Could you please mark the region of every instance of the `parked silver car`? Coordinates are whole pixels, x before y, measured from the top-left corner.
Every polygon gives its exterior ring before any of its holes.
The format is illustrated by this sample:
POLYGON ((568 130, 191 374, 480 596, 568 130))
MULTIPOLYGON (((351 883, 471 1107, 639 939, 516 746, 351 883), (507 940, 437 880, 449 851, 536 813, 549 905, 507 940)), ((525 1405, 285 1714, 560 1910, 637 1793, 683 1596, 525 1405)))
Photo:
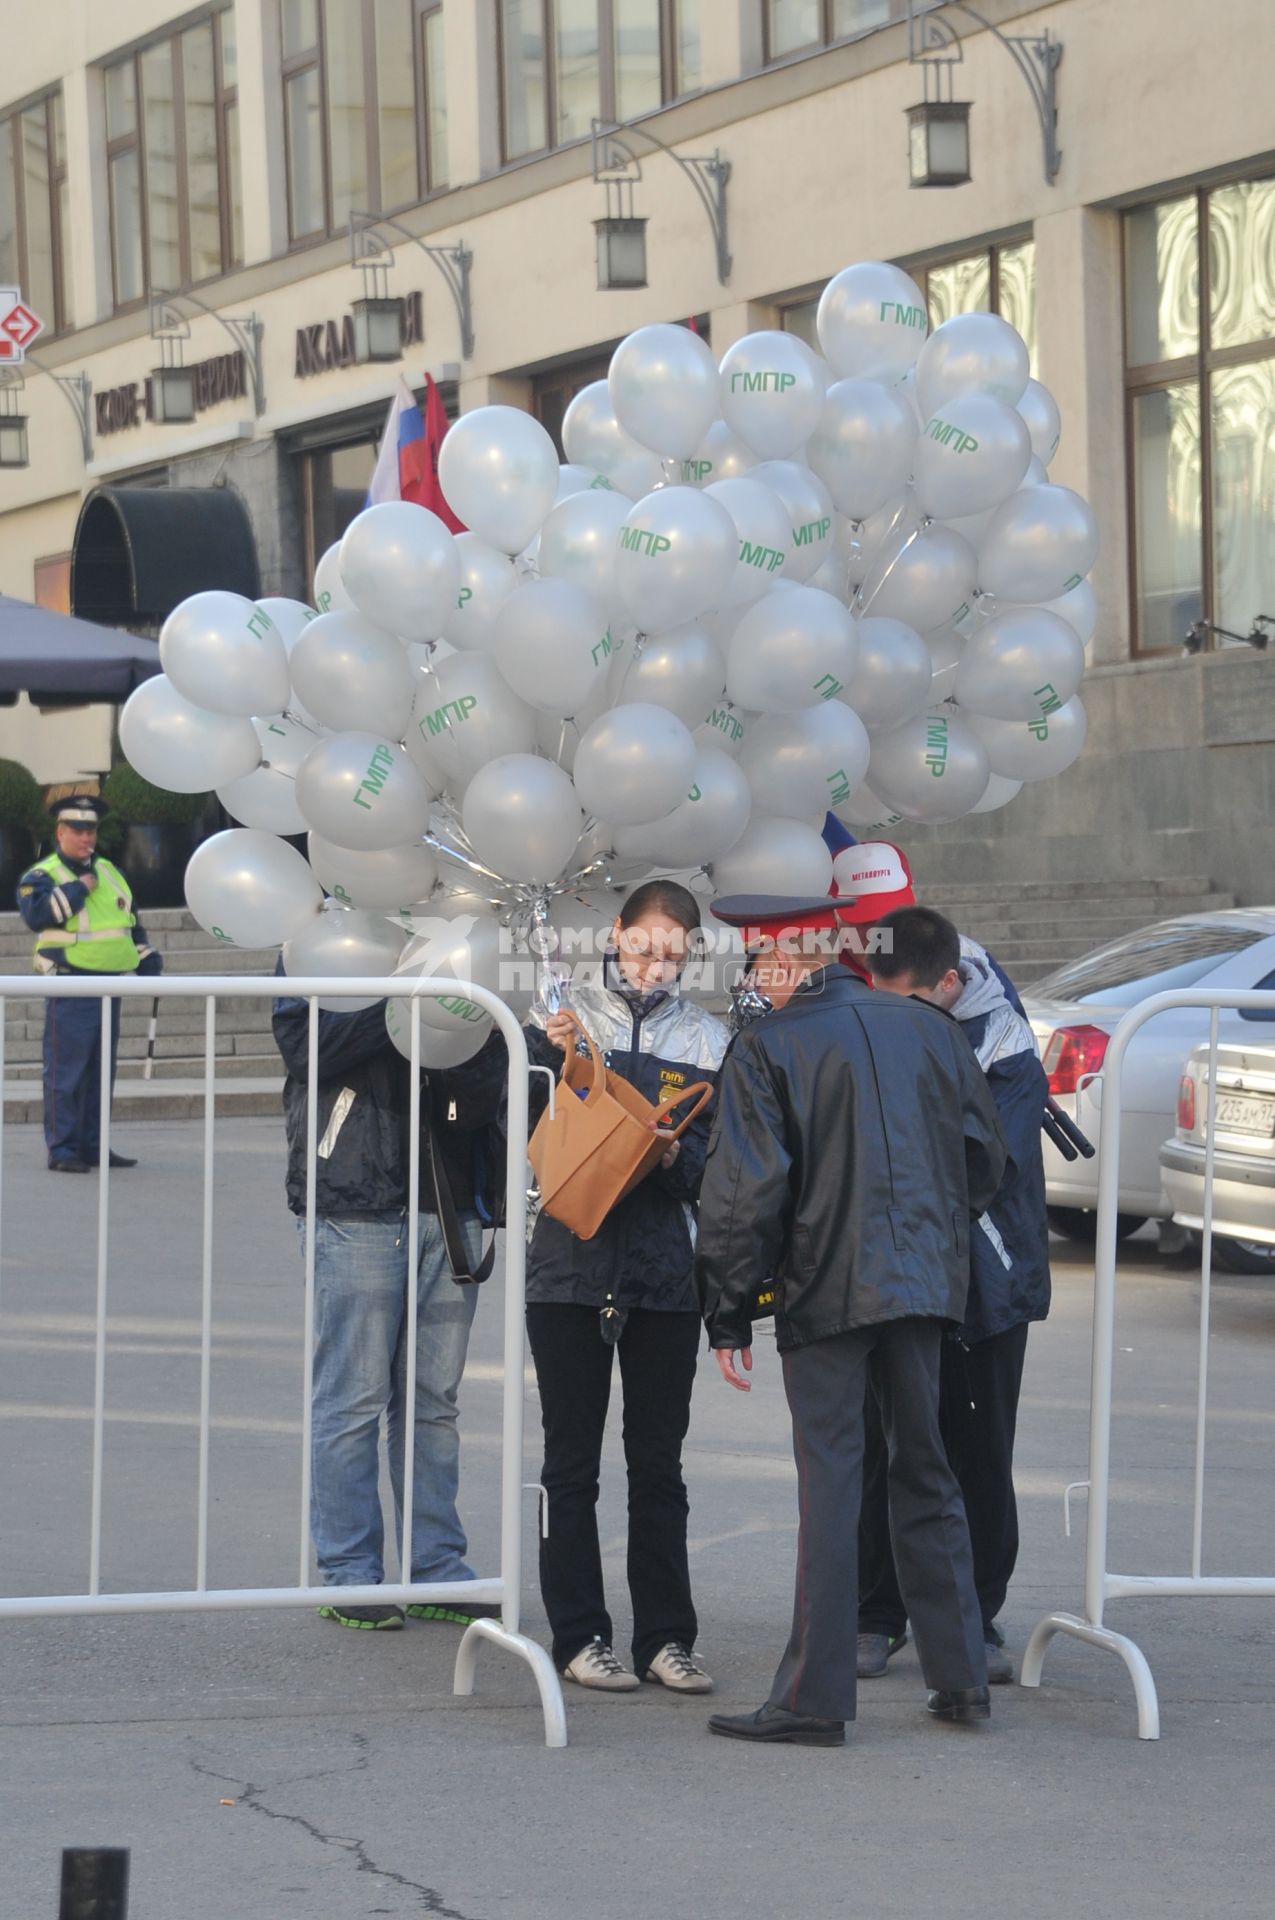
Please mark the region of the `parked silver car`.
MULTIPOLYGON (((1213 1243, 1215 1264, 1231 1271, 1275 1274, 1275 1045, 1240 1045, 1232 1043, 1218 1046, 1215 1100, 1213 1243)), ((1197 1047, 1188 1059, 1179 1087, 1176 1136, 1164 1143, 1159 1156, 1163 1182, 1176 1222, 1198 1233, 1203 1229, 1206 1155, 1208 1140, 1209 1048, 1197 1047)))

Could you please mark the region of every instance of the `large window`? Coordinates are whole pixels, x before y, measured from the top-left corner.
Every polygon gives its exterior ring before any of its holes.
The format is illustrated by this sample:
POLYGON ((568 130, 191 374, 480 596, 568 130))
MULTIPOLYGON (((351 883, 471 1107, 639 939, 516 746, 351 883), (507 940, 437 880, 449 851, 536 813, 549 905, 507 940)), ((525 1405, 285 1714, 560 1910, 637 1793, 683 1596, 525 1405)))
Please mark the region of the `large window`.
POLYGON ((701 86, 701 0, 499 0, 504 159, 508 161, 589 136, 593 119, 622 123, 659 108, 668 100, 701 86))
POLYGON ((854 37, 906 18, 906 0, 764 0, 765 56, 767 63, 854 37))
POLYGON ((290 238, 297 243, 341 231, 353 210, 393 211, 447 185, 445 75, 440 0, 280 0, 290 238))
MULTIPOLYGON (((931 330, 956 314, 973 311, 995 311, 1011 322, 1025 339, 1034 366, 1036 353, 1035 249, 1033 240, 1027 240, 986 248, 923 268, 908 268, 926 299, 931 330)), ((816 319, 818 300, 812 298, 785 308, 781 319, 785 330, 795 332, 817 351, 816 319)))
POLYGON ((155 290, 168 290, 209 280, 243 259, 242 194, 238 131, 237 70, 233 9, 226 9, 108 65, 104 71, 108 179, 115 305, 128 306, 155 290))
POLYGON ((67 179, 62 95, 59 90, 0 117, 0 284, 15 285, 52 334, 68 326, 68 304, 63 269, 66 228, 67 179))
POLYGON ((1127 456, 1132 498, 1131 559, 1135 649, 1144 652, 1178 648, 1199 619, 1245 635, 1258 614, 1275 612, 1275 273, 1275 178, 1239 182, 1129 211, 1124 219, 1127 456))

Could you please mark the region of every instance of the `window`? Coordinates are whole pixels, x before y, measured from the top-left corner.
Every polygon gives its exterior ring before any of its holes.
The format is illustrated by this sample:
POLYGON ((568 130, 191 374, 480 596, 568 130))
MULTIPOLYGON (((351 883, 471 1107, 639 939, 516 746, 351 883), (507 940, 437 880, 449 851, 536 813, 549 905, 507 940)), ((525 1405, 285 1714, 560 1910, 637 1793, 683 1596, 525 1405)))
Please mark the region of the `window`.
POLYGON ((212 279, 243 259, 242 184, 238 137, 237 62, 233 10, 227 8, 104 68, 108 180, 115 306, 120 307, 142 300, 151 290, 170 290, 212 279))
POLYGON ((553 439, 560 461, 566 458, 562 443, 562 424, 569 405, 578 393, 594 382, 606 380, 610 362, 610 354, 603 354, 574 362, 562 368, 536 376, 533 382, 531 411, 553 439))
POLYGON ((306 582, 312 582, 316 565, 328 548, 340 539, 353 519, 363 510, 376 461, 380 435, 375 426, 369 425, 367 432, 356 440, 303 452, 299 455, 304 534, 306 582))
POLYGON ((503 158, 514 160, 589 136, 593 119, 622 123, 660 108, 665 102, 702 85, 701 0, 499 0, 503 158))
POLYGON ((63 259, 67 228, 67 179, 62 95, 59 90, 0 117, 0 283, 17 286, 50 333, 62 332, 69 324, 67 292, 64 281, 63 259))
MULTIPOLYGON (((972 311, 995 311, 1011 322, 1025 339, 1033 364, 1036 356, 1035 249, 1033 240, 1027 239, 1010 244, 996 246, 924 268, 909 268, 926 299, 931 331, 954 314, 972 311)), ((785 309, 782 316, 783 329, 797 333, 810 346, 818 351, 816 320, 818 299, 808 299, 785 309)))
POLYGON ((445 75, 441 0, 280 0, 290 240, 296 244, 343 230, 353 211, 387 212, 410 205, 447 184, 445 75))
POLYGON ((765 58, 768 63, 796 54, 850 39, 906 18, 906 0, 764 0, 765 58))
MULTIPOLYGON (((1258 614, 1275 612, 1275 555, 1269 531, 1275 516, 1275 178, 1243 181, 1129 211, 1124 218, 1126 400, 1127 459, 1131 499, 1131 585, 1135 651, 1178 649, 1197 620, 1245 636, 1258 614)), ((1236 645, 1225 634, 1208 636, 1209 644, 1236 645)))

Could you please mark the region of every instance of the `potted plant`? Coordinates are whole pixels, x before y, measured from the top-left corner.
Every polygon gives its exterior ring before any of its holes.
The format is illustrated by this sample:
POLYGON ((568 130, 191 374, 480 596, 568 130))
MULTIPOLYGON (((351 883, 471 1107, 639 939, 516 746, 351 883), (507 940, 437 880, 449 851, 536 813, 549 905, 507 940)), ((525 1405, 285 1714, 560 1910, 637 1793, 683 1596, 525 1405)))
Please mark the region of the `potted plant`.
POLYGON ((43 809, 41 788, 27 769, 16 761, 0 760, 0 903, 5 911, 13 908, 19 879, 38 856, 40 837, 51 825, 43 809))
POLYGON ((99 849, 121 868, 131 888, 138 909, 183 906, 185 868, 196 843, 204 834, 211 795, 176 793, 151 785, 123 761, 110 772, 102 788, 102 798, 108 810, 98 836, 99 849))

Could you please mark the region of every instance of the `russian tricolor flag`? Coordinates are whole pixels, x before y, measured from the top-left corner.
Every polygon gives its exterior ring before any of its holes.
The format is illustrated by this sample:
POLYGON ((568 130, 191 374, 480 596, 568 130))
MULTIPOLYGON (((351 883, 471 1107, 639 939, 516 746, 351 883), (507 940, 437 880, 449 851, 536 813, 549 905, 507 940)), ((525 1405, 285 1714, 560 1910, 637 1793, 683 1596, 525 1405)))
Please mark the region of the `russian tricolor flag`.
POLYGON ((424 415, 404 377, 399 377, 367 495, 367 506, 398 499, 412 502, 433 511, 454 533, 466 530, 447 504, 438 481, 438 456, 448 425, 445 409, 435 384, 428 373, 425 377, 427 396, 424 415))

